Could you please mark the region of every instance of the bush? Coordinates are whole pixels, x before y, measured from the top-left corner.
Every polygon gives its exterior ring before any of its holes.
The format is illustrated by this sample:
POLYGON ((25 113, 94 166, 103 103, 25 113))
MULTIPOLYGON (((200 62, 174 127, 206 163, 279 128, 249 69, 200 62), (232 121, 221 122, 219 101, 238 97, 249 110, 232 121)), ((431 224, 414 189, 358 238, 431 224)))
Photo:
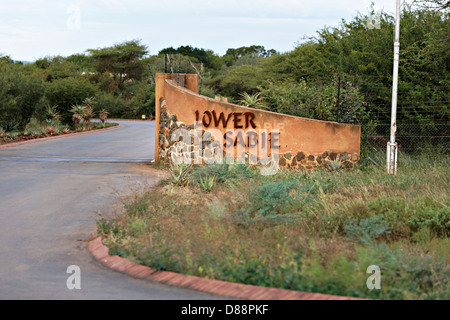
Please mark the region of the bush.
POLYGON ((104 110, 108 112, 110 118, 122 118, 125 111, 127 107, 127 102, 120 96, 115 96, 111 94, 107 93, 101 93, 96 96, 96 110, 99 111, 104 110))
POLYGON ((97 91, 96 87, 84 79, 80 78, 65 78, 63 79, 56 80, 47 84, 46 97, 51 105, 56 105, 59 113, 62 117, 62 121, 65 123, 72 123, 72 114, 70 111, 73 105, 77 105, 82 104, 85 99, 96 95, 97 91))
POLYGON ((350 240, 356 241, 364 243, 370 243, 370 241, 374 240, 383 235, 390 233, 389 228, 389 224, 380 216, 376 216, 366 219, 350 219, 347 224, 344 228, 345 233, 350 240))
POLYGON ((34 137, 39 137, 46 134, 45 126, 44 126, 42 122, 35 118, 32 118, 25 128, 24 134, 28 134, 33 136, 34 137))
POLYGON ((425 212, 421 212, 408 220, 408 224, 415 230, 418 230, 422 228, 428 228, 436 235, 442 237, 450 237, 450 207, 448 206, 438 209, 431 209, 425 212))
POLYGON ((45 91, 44 80, 40 74, 34 68, 9 63, 4 61, 0 61, 0 127, 7 131, 13 131, 18 128, 22 130, 31 118, 35 110, 45 91))
MULTIPOLYGON (((310 83, 302 79, 299 83, 293 82, 287 82, 274 84, 270 82, 261 88, 262 94, 266 99, 268 106, 274 111, 301 117, 330 121, 336 121, 338 117, 336 108, 337 100, 338 86, 335 79, 326 83, 310 83)), ((363 104, 363 97, 355 86, 348 82, 346 89, 340 92, 342 101, 340 102, 339 111, 341 116, 349 112, 357 106, 363 104)))
POLYGON ((140 115, 155 116, 155 85, 149 85, 143 82, 133 84, 130 88, 127 88, 128 93, 131 97, 129 104, 130 108, 128 114, 124 114, 128 118, 134 118, 142 116, 140 115))

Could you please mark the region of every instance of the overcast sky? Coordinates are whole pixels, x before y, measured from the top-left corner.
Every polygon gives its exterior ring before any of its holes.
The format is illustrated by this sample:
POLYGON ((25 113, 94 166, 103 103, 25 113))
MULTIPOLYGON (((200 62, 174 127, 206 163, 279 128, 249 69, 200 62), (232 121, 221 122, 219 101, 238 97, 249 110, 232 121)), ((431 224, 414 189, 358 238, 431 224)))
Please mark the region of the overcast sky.
POLYGON ((367 13, 373 1, 376 11, 383 11, 391 14, 395 13, 395 0, 312 0, 308 1, 294 0, 231 0, 227 1, 207 0, 133 0, 128 1, 110 0, 10 0, 0 0, 0 54, 8 54, 15 60, 33 61, 41 57, 60 55, 66 56, 76 53, 83 53, 86 49, 105 47, 128 40, 141 39, 143 44, 148 46, 151 54, 157 54, 161 49, 172 46, 190 45, 211 50, 221 55, 229 48, 234 48, 256 44, 282 52, 291 51, 304 36, 312 36, 318 30, 326 26, 337 26, 342 19, 350 20, 359 13, 367 13))

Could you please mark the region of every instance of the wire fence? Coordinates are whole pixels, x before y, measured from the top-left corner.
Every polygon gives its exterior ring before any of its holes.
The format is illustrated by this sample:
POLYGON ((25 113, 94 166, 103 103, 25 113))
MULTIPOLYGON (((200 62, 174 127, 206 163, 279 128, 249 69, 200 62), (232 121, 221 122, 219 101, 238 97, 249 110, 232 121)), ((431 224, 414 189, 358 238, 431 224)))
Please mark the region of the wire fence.
MULTIPOLYGON (((439 101, 430 103, 402 103, 397 112, 397 123, 396 140, 400 151, 411 153, 440 151, 448 154, 450 150, 450 120, 449 101, 439 101)), ((345 123, 361 124, 363 144, 372 149, 382 150, 386 148, 387 143, 390 139, 391 120, 391 105, 380 104, 378 105, 371 105, 365 109, 370 111, 363 115, 362 112, 357 112, 345 123)))
MULTIPOLYGON (((440 150, 448 153, 450 149, 450 122, 439 124, 432 124, 410 123, 405 124, 397 123, 396 141, 400 150, 407 152, 411 152, 431 150, 440 150)), ((362 130, 366 135, 366 141, 370 147, 378 149, 382 147, 386 147, 387 143, 390 139, 390 124, 379 124, 374 127, 372 126, 362 126, 362 130)))

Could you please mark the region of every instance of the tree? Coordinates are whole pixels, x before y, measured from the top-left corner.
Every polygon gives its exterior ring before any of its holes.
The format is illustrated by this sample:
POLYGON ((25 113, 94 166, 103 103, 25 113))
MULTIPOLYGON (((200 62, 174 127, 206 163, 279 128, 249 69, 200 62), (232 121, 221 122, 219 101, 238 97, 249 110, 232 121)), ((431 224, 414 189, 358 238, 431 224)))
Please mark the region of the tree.
POLYGON ((419 7, 420 8, 424 8, 438 10, 445 10, 450 8, 450 1, 448 0, 414 0, 413 4, 419 7))
POLYGON ((49 81, 66 78, 78 76, 81 72, 79 71, 79 67, 74 63, 67 60, 61 56, 56 56, 54 57, 47 57, 39 59, 34 63, 38 68, 43 69, 46 76, 46 80, 49 81))
POLYGON ((239 94, 243 92, 251 93, 252 94, 258 92, 258 86, 262 85, 266 81, 264 69, 259 65, 242 65, 238 66, 234 66, 224 73, 205 82, 206 85, 210 86, 213 90, 222 95, 238 99, 240 98, 239 94))
POLYGON ((208 68, 218 70, 221 66, 221 61, 219 57, 211 50, 207 50, 199 48, 195 48, 191 46, 181 46, 176 49, 172 47, 166 48, 160 51, 158 55, 169 55, 169 57, 176 55, 180 55, 185 57, 189 57, 194 63, 199 63, 203 64, 205 68, 208 68))
POLYGON ((74 54, 65 58, 65 61, 72 63, 76 65, 79 71, 87 71, 85 72, 91 71, 94 69, 93 60, 92 62, 92 57, 89 56, 84 54, 74 54))
POLYGON ((278 53, 273 49, 267 51, 264 46, 256 45, 251 45, 253 46, 236 48, 236 49, 232 48, 228 49, 224 57, 223 57, 225 60, 228 66, 235 62, 240 58, 245 57, 243 56, 263 57, 267 57, 278 53))
POLYGON ((138 40, 134 40, 114 45, 115 46, 99 49, 89 49, 88 51, 94 63, 95 69, 102 74, 109 74, 118 84, 119 90, 123 89, 124 83, 133 80, 140 80, 144 72, 144 66, 141 60, 148 54, 147 46, 143 45, 138 40))

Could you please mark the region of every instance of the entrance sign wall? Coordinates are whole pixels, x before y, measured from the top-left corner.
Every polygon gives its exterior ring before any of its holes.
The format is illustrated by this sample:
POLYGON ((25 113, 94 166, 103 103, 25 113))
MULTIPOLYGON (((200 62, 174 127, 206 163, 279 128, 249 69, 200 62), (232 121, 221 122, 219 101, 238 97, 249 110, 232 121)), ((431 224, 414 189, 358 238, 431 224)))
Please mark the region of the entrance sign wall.
POLYGON ((302 118, 241 106, 198 95, 198 76, 190 74, 156 74, 156 161, 170 162, 174 154, 186 159, 195 159, 197 163, 205 163, 220 156, 234 154, 238 159, 243 153, 243 159, 253 164, 265 164, 276 156, 279 166, 307 170, 312 170, 332 162, 339 162, 343 167, 350 168, 360 161, 360 148, 361 130, 360 126, 302 118), (178 132, 185 132, 182 140, 178 132))

